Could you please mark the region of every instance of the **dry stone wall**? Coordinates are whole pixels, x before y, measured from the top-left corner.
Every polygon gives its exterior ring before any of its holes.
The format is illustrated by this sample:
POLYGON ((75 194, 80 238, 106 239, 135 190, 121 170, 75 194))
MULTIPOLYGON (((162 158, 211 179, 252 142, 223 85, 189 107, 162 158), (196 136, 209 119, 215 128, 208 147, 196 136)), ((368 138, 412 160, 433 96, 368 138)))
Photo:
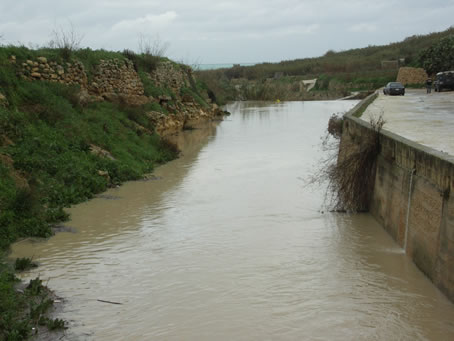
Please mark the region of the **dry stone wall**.
POLYGON ((133 105, 139 105, 147 103, 149 100, 144 94, 144 88, 139 76, 135 70, 132 62, 129 60, 110 59, 112 60, 101 60, 95 71, 92 82, 89 84, 88 91, 90 95, 95 95, 100 99, 102 98, 110 100, 114 100, 118 97, 123 100, 128 104, 133 105))
MULTIPOLYGON (((122 60, 118 59, 102 60, 96 67, 92 77, 88 78, 87 73, 82 63, 77 61, 71 63, 59 64, 53 61, 49 61, 43 57, 39 57, 34 60, 28 60, 19 66, 19 76, 30 81, 44 80, 66 84, 78 84, 81 88, 80 99, 84 102, 105 100, 139 106, 152 102, 157 102, 167 110, 169 114, 152 111, 144 113, 154 124, 157 133, 161 135, 168 135, 180 131, 186 127, 198 124, 200 122, 222 116, 225 113, 214 104, 205 107, 195 102, 191 95, 180 96, 181 88, 190 86, 191 69, 177 65, 169 61, 163 62, 158 65, 157 69, 147 75, 157 88, 167 88, 175 94, 176 100, 170 105, 171 97, 164 95, 154 98, 145 96, 143 84, 131 61, 127 59, 122 60)), ((16 57, 10 56, 10 63, 16 63, 16 57)), ((0 105, 4 105, 3 97, 0 93, 0 105)), ((143 127, 136 127, 140 130, 146 129, 143 127)))
POLYGON ((172 62, 168 61, 160 64, 156 70, 150 74, 150 79, 155 83, 157 87, 170 88, 174 93, 178 94, 181 88, 189 86, 188 77, 186 73, 191 70, 182 69, 178 69, 172 62))
MULTIPOLYGON (((109 60, 101 60, 95 69, 93 78, 89 82, 86 70, 81 62, 77 61, 60 64, 54 61, 49 61, 44 57, 39 57, 34 60, 28 60, 20 65, 19 76, 30 81, 39 80, 43 80, 70 85, 77 84, 81 87, 82 92, 92 96, 91 100, 109 100, 124 99, 128 104, 135 105, 146 104, 150 100, 144 96, 144 90, 143 85, 137 73, 134 69, 132 62, 128 60, 113 59, 109 60)), ((15 64, 15 58, 13 55, 10 59, 15 64)))
MULTIPOLYGON (((147 98, 144 94, 144 86, 138 74, 134 68, 133 62, 127 59, 120 59, 100 60, 100 62, 96 67, 91 80, 88 79, 86 70, 81 62, 77 61, 70 63, 59 64, 54 61, 49 61, 44 57, 39 57, 34 60, 28 60, 20 65, 19 76, 30 81, 41 80, 56 82, 69 85, 74 84, 80 85, 82 91, 93 97, 92 100, 122 100, 131 105, 141 105, 150 102, 154 98, 147 98)), ((177 66, 170 61, 166 61, 159 64, 156 70, 147 75, 156 87, 167 88, 173 92, 178 96, 181 88, 190 86, 187 73, 192 71, 182 66, 177 66)), ((16 64, 16 57, 11 55, 10 61, 16 64)), ((164 100, 171 100, 168 98, 163 96, 164 100)))
MULTIPOLYGON (((87 88, 88 80, 83 64, 77 61, 70 63, 65 63, 64 66, 53 61, 48 62, 48 60, 44 57, 39 57, 35 60, 28 60, 21 65, 21 69, 18 75, 27 80, 44 80, 66 84, 79 84, 83 88, 87 88)), ((15 60, 12 57, 11 60, 15 60)))

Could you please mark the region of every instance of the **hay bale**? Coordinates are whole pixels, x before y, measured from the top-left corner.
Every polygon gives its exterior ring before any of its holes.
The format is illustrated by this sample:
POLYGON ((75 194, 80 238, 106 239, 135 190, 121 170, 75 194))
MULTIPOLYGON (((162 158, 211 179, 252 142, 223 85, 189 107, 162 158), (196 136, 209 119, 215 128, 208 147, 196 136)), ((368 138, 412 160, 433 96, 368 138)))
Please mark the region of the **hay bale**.
POLYGON ((425 70, 421 68, 405 67, 401 67, 398 72, 397 81, 400 82, 405 85, 412 84, 424 84, 428 78, 428 76, 425 70))

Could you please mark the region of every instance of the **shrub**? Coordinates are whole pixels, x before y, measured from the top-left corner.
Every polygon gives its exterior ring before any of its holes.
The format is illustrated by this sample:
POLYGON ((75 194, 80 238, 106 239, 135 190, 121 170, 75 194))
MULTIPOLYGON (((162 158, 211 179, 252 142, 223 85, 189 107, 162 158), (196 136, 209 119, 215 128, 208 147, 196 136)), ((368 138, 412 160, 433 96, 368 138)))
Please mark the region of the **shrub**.
POLYGON ((381 117, 376 120, 371 120, 371 124, 372 130, 364 139, 360 145, 345 145, 340 150, 340 135, 336 133, 332 135, 335 139, 333 143, 329 141, 329 133, 323 142, 323 149, 326 153, 324 157, 320 160, 317 168, 313 174, 307 181, 307 185, 320 185, 326 182, 328 183, 325 194, 325 204, 327 208, 334 211, 361 212, 368 211, 375 178, 376 159, 380 151, 380 132, 385 121, 381 117))
POLYGON ((66 321, 61 319, 55 318, 57 319, 44 318, 44 322, 48 329, 52 331, 55 330, 63 329, 67 329, 66 325, 66 321))
POLYGON ((328 133, 336 138, 340 138, 342 134, 343 122, 343 117, 338 114, 332 114, 332 115, 329 120, 328 125, 328 133))
POLYGON ((451 71, 454 67, 454 35, 451 35, 442 39, 421 53, 419 58, 422 65, 425 70, 430 74, 434 74, 438 72, 445 71, 451 71))
POLYGON ((40 278, 38 276, 37 278, 30 280, 28 286, 27 284, 26 290, 27 294, 34 296, 38 295, 39 294, 44 290, 44 286, 42 284, 42 280, 38 279, 40 278))
POLYGON ((72 53, 80 48, 80 44, 84 36, 77 32, 70 21, 67 28, 63 28, 62 26, 55 27, 52 31, 51 36, 51 40, 49 41, 49 45, 51 48, 55 48, 59 50, 63 59, 69 61, 72 53))
POLYGON ((34 261, 30 258, 17 258, 15 261, 14 269, 17 271, 24 271, 33 268, 37 267, 37 264, 33 262, 34 261))

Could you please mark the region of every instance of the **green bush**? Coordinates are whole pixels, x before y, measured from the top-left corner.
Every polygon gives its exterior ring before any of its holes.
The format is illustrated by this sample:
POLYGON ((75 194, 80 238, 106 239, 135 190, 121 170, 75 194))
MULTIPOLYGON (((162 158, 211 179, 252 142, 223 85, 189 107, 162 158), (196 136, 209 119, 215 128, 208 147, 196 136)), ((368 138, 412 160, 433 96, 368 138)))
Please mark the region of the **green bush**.
POLYGON ((14 288, 14 287, 18 280, 11 271, 8 270, 4 264, 0 264, 0 340, 25 340, 29 334, 31 329, 30 326, 30 320, 21 316, 23 310, 26 306, 25 300, 23 296, 19 295, 14 288))
POLYGON ((454 34, 440 40, 422 52, 419 57, 420 63, 425 70, 430 74, 435 74, 439 72, 446 71, 450 71, 454 69, 454 34))
POLYGON ((164 59, 159 56, 155 56, 149 53, 138 54, 130 50, 124 50, 122 55, 133 62, 134 67, 136 71, 142 71, 148 73, 152 72, 157 69, 158 65, 164 59))
POLYGON ((15 271, 24 271, 33 268, 37 267, 37 264, 33 262, 34 261, 30 258, 18 258, 15 261, 15 263, 14 267, 15 271))

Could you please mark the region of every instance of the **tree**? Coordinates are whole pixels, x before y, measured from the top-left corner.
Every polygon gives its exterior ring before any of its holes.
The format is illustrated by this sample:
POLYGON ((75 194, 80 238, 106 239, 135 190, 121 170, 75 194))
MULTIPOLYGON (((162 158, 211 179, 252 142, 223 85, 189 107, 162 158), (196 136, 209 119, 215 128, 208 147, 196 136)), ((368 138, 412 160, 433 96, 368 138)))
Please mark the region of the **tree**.
POLYGON ((454 34, 444 38, 421 53, 419 59, 421 66, 426 70, 428 74, 434 74, 438 72, 445 71, 449 71, 454 69, 454 34))

